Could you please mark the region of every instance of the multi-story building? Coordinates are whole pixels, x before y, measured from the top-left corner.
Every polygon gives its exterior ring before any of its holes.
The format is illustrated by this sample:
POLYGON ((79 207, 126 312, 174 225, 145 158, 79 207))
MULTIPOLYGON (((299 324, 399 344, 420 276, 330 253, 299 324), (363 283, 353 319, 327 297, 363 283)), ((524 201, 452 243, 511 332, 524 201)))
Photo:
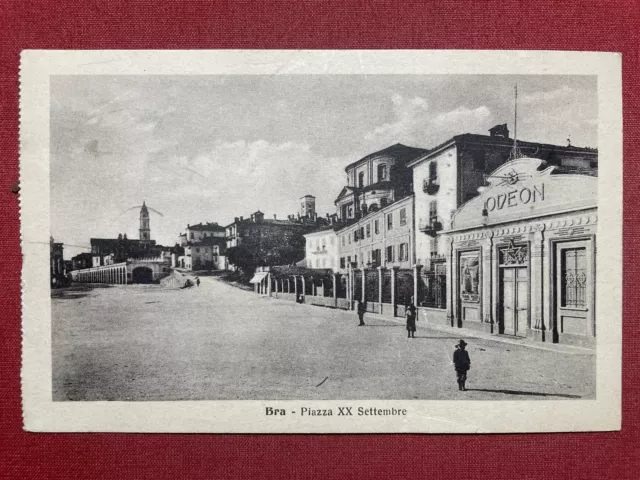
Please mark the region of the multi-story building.
POLYGON ((62 242, 54 242, 53 237, 50 237, 50 279, 52 286, 58 286, 66 281, 66 271, 63 256, 64 247, 62 242))
MULTIPOLYGON (((305 241, 303 235, 317 228, 324 220, 320 221, 315 214, 311 217, 306 217, 291 215, 285 220, 280 220, 274 215, 274 219, 266 219, 261 211, 257 211, 248 218, 236 217, 234 221, 226 227, 227 249, 242 247, 244 256, 252 259, 254 263, 262 265, 278 265, 296 263, 304 258, 305 252, 305 241)), ((228 258, 230 268, 235 269, 232 259, 228 258)))
MULTIPOLYGON (((444 245, 439 245, 436 234, 449 228, 453 212, 462 205, 478 195, 478 188, 486 184, 489 178, 488 174, 509 160, 514 150, 514 140, 509 137, 509 131, 506 124, 496 126, 490 129, 490 135, 464 134, 456 136, 432 149, 409 164, 413 171, 413 181, 416 204, 416 263, 427 266, 432 259, 441 257, 444 245)), ((580 173, 588 173, 597 170, 598 157, 596 149, 553 145, 519 141, 517 145, 520 155, 544 160, 548 164, 560 167, 565 171, 580 173)))
POLYGON ((409 195, 386 206, 368 213, 349 225, 337 231, 338 241, 338 270, 344 272, 351 267, 358 268, 392 267, 411 268, 415 262, 413 226, 414 196, 409 195))
POLYGON ((332 269, 334 272, 338 270, 338 238, 333 226, 326 226, 319 230, 305 234, 305 264, 307 268, 314 269, 332 269))
POLYGON ((596 149, 518 141, 516 150, 514 139, 510 138, 507 124, 502 124, 489 129, 490 135, 464 134, 456 136, 430 150, 425 154, 413 160, 408 166, 412 169, 415 200, 415 241, 416 263, 422 266, 424 285, 417 303, 444 309, 446 293, 446 270, 445 257, 446 247, 442 234, 450 230, 453 213, 461 206, 479 195, 478 189, 492 179, 490 173, 516 156, 525 156, 544 160, 546 165, 557 166, 558 171, 587 174, 592 174, 597 171, 598 158, 596 149))
POLYGON ((366 156, 359 160, 348 165, 345 169, 347 176, 347 184, 342 190, 335 201, 337 217, 340 222, 347 222, 357 219, 411 194, 412 190, 412 176, 411 169, 407 168, 408 163, 427 153, 424 149, 410 147, 400 144, 396 144, 387 148, 366 156))
POLYGON ((226 228, 215 222, 208 222, 195 225, 187 225, 185 232, 178 237, 178 245, 174 248, 172 264, 177 267, 189 270, 208 269, 222 269, 226 268, 226 228))

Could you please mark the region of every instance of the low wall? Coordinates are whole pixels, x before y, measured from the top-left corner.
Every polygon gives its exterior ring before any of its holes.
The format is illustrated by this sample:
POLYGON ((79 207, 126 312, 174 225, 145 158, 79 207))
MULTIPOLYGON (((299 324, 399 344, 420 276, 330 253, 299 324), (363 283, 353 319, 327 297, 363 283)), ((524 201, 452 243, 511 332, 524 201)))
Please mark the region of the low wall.
POLYGON ((341 309, 348 310, 350 309, 350 302, 348 299, 342 298, 337 298, 337 303, 336 307, 341 309))
POLYGON ((439 309, 423 307, 418 307, 418 312, 420 320, 426 320, 427 324, 431 323, 446 326, 450 326, 445 309, 439 309))
POLYGON ((335 301, 333 297, 311 296, 305 296, 305 303, 322 306, 329 307, 335 307, 335 301))
POLYGON ((273 296, 279 299, 282 299, 296 302, 296 298, 295 294, 291 293, 277 293, 277 295, 274 294, 273 296))

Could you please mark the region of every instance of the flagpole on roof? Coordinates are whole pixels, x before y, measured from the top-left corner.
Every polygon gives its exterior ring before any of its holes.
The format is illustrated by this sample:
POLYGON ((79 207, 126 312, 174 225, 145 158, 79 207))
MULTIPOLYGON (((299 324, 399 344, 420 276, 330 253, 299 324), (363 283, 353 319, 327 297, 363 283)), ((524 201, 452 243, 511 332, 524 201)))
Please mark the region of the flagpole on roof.
POLYGON ((517 145, 517 97, 518 93, 517 88, 517 83, 514 87, 515 96, 514 115, 514 141, 513 145, 512 150, 509 156, 509 160, 513 160, 518 158, 522 158, 523 156, 519 149, 517 145))

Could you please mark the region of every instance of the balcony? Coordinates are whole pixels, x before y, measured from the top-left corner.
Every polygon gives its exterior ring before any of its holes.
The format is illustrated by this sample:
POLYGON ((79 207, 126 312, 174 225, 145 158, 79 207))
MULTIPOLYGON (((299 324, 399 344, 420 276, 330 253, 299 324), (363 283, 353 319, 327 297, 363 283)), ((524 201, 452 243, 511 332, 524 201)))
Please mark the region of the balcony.
POLYGON ((439 182, 437 178, 433 179, 427 179, 423 180, 423 192, 429 194, 429 195, 433 195, 437 193, 439 189, 439 182))
POLYGON ((442 224, 435 219, 433 219, 428 222, 420 222, 418 228, 422 232, 430 236, 435 237, 437 233, 442 229, 442 224))

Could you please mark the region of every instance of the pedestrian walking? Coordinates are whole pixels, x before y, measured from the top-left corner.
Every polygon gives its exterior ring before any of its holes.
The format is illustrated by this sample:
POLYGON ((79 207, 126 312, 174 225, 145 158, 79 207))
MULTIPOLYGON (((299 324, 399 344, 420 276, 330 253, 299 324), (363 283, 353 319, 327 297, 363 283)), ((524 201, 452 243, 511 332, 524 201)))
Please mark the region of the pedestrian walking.
POLYGON ((408 334, 408 338, 415 338, 416 324, 417 317, 416 308, 412 303, 406 309, 406 327, 408 334))
POLYGON ((196 284, 198 288, 200 284, 200 281, 199 277, 196 277, 196 284))
POLYGON ((469 355, 466 349, 467 343, 461 339, 457 345, 453 357, 453 361, 457 377, 457 381, 460 391, 466 391, 467 372, 471 367, 471 363, 469 355))
POLYGON ((363 320, 365 312, 366 312, 366 306, 364 302, 360 300, 358 301, 357 302, 357 312, 359 320, 359 325, 357 326, 365 326, 364 320, 363 320))

